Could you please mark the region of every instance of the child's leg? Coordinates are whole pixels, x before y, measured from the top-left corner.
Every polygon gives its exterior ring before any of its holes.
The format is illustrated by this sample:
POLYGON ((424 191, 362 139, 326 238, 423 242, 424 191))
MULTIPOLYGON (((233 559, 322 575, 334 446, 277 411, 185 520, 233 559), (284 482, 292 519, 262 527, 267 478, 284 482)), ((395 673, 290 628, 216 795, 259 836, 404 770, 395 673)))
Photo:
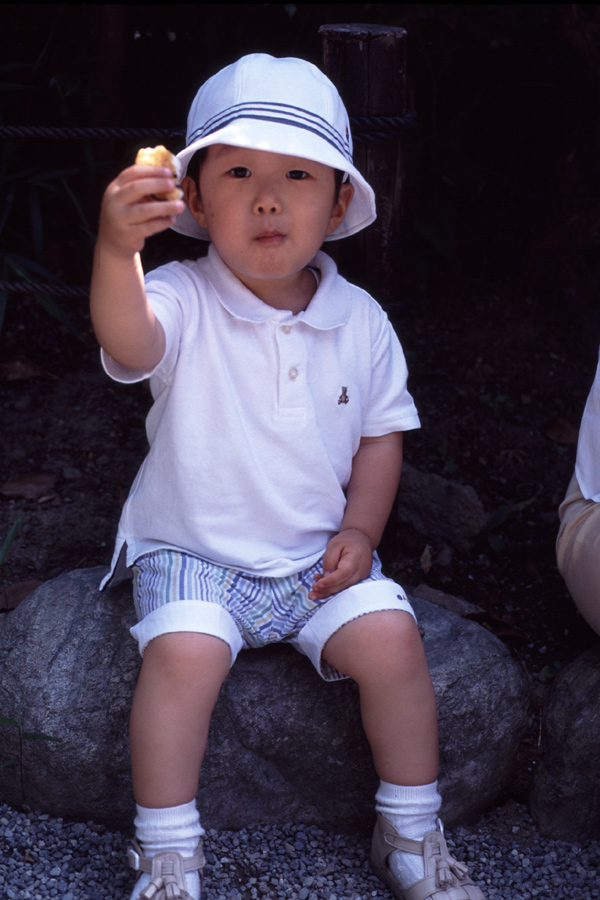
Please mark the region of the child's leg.
POLYGON ((211 635, 192 633, 176 633, 163 635, 153 640, 146 649, 132 707, 130 722, 130 738, 133 785, 136 802, 145 807, 162 808, 186 803, 196 796, 200 769, 206 746, 211 715, 222 684, 228 674, 231 663, 231 650, 224 641, 211 635))
MULTIPOLYGON (((132 708, 130 723, 130 739, 134 795, 138 806, 136 833, 143 855, 150 858, 163 851, 176 851, 186 858, 193 857, 203 832, 195 805, 200 769, 206 746, 211 715, 222 684, 230 668, 231 653, 228 643, 214 636, 195 633, 173 633, 154 638, 146 648, 132 708)), ((187 890, 194 900, 200 896, 200 881, 197 871, 186 875, 187 890)), ((145 873, 137 882, 131 898, 138 898, 152 878, 145 873)))
POLYGON ((361 713, 364 728, 372 750, 375 767, 381 779, 389 783, 405 785, 422 785, 435 781, 438 773, 438 734, 435 696, 421 638, 415 621, 408 613, 394 610, 366 614, 345 624, 327 642, 322 653, 327 662, 357 682, 360 692, 361 713))
POLYGON ((435 854, 441 850, 440 860, 445 867, 450 861, 442 839, 431 841, 426 852, 421 842, 425 835, 436 831, 441 798, 437 790, 438 758, 438 733, 435 695, 418 627, 410 614, 396 609, 365 614, 345 624, 329 638, 322 653, 328 663, 357 682, 359 687, 362 721, 372 750, 375 767, 381 780, 376 799, 376 808, 379 815, 374 844, 382 862, 376 869, 399 898, 404 897, 404 891, 423 880, 414 897, 425 898, 436 889, 435 897, 457 900, 483 900, 483 895, 464 874, 459 881, 451 874, 447 893, 443 890, 438 894, 435 854), (399 836, 410 841, 396 849, 399 836), (423 854, 432 855, 432 860, 425 862, 423 854))

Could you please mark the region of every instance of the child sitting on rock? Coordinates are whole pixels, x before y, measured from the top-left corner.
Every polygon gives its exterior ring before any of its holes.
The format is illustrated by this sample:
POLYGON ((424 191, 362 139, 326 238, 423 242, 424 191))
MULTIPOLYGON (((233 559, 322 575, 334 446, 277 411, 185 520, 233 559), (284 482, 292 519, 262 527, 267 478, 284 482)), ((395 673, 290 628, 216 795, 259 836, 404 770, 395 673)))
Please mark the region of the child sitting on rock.
POLYGON ((180 152, 184 201, 155 199, 175 186, 170 170, 134 164, 107 187, 102 206, 91 291, 91 311, 106 370, 117 381, 129 383, 149 378, 154 401, 146 423, 150 447, 122 513, 109 581, 132 570, 138 623, 132 631, 144 656, 129 723, 137 836, 128 858, 140 875, 131 897, 137 900, 198 899, 201 891, 203 833, 195 801, 211 716, 222 683, 240 649, 286 640, 307 656, 325 681, 349 677, 359 684, 362 719, 380 780, 371 864, 397 897, 412 900, 483 900, 464 867, 449 856, 439 821, 437 717, 434 692, 417 624, 403 589, 383 575, 376 551, 401 477, 402 433, 420 424, 407 388, 407 371, 401 347, 384 312, 372 298, 343 279, 320 245, 360 231, 376 218, 373 191, 353 165, 348 117, 336 89, 318 69, 302 60, 255 54, 225 68, 200 88, 189 113, 186 149, 180 152), (147 237, 167 228, 211 242, 207 258, 167 264, 144 277, 139 254, 147 237))

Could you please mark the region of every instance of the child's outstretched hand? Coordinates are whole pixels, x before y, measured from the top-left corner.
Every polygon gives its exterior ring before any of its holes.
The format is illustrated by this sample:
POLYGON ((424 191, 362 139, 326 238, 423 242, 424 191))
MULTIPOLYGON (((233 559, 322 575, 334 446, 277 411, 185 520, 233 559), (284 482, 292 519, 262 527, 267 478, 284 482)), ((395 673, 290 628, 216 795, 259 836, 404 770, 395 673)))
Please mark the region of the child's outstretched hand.
POLYGON ((323 574, 315 575, 313 588, 309 595, 309 599, 318 600, 331 596, 361 581, 371 573, 373 550, 369 537, 358 529, 350 528, 341 531, 329 541, 323 559, 323 574))
POLYGON ((155 200, 152 196, 173 190, 176 185, 171 170, 166 168, 142 165, 134 165, 124 170, 108 186, 104 194, 101 209, 98 240, 106 251, 120 257, 130 257, 142 250, 146 238, 171 226, 177 215, 184 210, 183 200, 155 200))

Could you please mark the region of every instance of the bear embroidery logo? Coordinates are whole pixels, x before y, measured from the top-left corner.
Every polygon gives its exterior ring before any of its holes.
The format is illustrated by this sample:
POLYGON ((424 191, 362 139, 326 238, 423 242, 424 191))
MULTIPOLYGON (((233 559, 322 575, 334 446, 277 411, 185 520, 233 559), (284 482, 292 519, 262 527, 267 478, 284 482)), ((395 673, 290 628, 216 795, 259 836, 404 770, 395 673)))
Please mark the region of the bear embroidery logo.
POLYGON ((342 404, 346 404, 349 402, 349 398, 347 392, 347 387, 343 386, 342 387, 342 391, 340 396, 338 399, 338 405, 342 404))

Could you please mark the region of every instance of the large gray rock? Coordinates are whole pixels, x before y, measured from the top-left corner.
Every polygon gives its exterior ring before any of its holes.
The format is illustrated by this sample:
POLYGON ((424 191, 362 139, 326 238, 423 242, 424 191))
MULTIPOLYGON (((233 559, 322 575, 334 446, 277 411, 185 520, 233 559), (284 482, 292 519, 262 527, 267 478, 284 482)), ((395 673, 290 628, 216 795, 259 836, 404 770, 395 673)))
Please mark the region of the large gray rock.
POLYGON ((434 473, 422 472, 404 461, 398 498, 397 515, 400 522, 410 527, 427 540, 441 540, 460 552, 467 552, 487 527, 487 516, 484 508, 472 487, 448 480, 434 473))
POLYGON ((542 833, 553 838, 571 841, 600 838, 600 644, 585 652, 562 670, 557 677, 548 696, 543 713, 542 744, 542 755, 536 771, 530 805, 532 816, 542 833))
MULTIPOLYGON (((129 585, 101 593, 97 588, 103 569, 74 570, 43 585, 0 622, 0 714, 15 717, 21 704, 23 730, 62 738, 64 743, 24 740, 22 744, 22 785, 18 766, 0 769, 0 798, 16 805, 27 805, 48 812, 128 826, 133 812, 128 754, 127 721, 139 665, 137 649, 127 630, 134 620, 129 585)), ((360 723, 357 690, 351 682, 323 683, 306 659, 288 646, 242 652, 224 685, 214 714, 199 796, 204 823, 217 828, 294 820, 325 826, 345 828, 373 820, 372 804, 377 781, 360 723)), ((483 628, 422 599, 414 598, 439 704, 443 814, 448 824, 481 811, 495 799, 510 779, 518 746, 528 718, 528 684, 524 673, 502 644, 483 628)), ((19 755, 17 729, 0 725, 2 761, 19 755)))

